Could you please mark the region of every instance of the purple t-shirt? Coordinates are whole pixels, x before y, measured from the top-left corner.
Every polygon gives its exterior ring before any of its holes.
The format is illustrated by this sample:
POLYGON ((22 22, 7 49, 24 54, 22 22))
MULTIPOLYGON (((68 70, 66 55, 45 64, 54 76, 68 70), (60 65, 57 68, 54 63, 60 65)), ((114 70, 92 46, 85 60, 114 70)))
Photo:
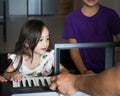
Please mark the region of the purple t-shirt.
MULTIPOLYGON (((112 42, 113 40, 113 35, 120 33, 120 19, 116 12, 113 10, 100 5, 99 9, 97 13, 91 17, 87 17, 83 15, 80 8, 74 11, 67 16, 66 19, 63 35, 63 38, 68 39, 76 39, 78 43, 91 42, 112 42)), ((104 69, 105 67, 105 53, 103 48, 85 48, 83 49, 84 48, 80 49, 80 53, 83 61, 86 67, 90 69, 104 69)))

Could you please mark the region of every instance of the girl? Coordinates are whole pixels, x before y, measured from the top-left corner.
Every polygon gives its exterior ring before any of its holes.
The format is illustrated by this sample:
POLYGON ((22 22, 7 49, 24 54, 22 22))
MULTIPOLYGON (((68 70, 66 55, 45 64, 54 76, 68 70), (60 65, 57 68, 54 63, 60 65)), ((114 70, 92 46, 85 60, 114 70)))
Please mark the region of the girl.
POLYGON ((0 83, 3 82, 7 82, 7 81, 3 76, 3 74, 8 67, 10 65, 11 61, 12 60, 8 59, 8 53, 1 53, 0 51, 0 83))
MULTIPOLYGON (((4 77, 8 80, 14 80, 18 81, 22 79, 22 77, 31 77, 46 76, 51 75, 52 71, 53 73, 54 61, 54 50, 50 51, 49 52, 50 35, 49 31, 45 24, 42 21, 33 19, 32 20, 28 20, 22 27, 20 33, 19 38, 17 42, 15 47, 15 51, 14 54, 9 54, 9 58, 12 59, 12 62, 4 74, 4 77)), ((60 67, 60 72, 65 72, 67 71, 61 64, 60 67)))

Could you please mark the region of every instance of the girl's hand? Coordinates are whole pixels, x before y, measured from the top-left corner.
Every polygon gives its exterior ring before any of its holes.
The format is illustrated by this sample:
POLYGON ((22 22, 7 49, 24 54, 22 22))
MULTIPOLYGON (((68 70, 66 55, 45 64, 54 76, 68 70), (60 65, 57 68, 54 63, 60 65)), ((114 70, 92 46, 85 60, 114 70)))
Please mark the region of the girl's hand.
POLYGON ((13 81, 21 81, 23 77, 23 75, 19 73, 17 73, 13 75, 10 80, 13 81))
POLYGON ((7 82, 7 80, 2 76, 0 76, 0 82, 7 82))

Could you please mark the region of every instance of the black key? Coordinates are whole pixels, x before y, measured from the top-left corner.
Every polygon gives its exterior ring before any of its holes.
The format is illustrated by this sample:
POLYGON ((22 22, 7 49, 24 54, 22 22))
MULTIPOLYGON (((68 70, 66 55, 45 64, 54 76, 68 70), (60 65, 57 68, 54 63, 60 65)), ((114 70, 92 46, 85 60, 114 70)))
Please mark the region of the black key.
POLYGON ((25 81, 26 87, 29 87, 28 81, 26 79, 25 81))
POLYGON ((46 79, 44 79, 44 82, 46 86, 50 86, 49 85, 46 79))
POLYGON ((31 85, 33 88, 34 84, 33 80, 31 80, 31 81, 31 85))
POLYGON ((24 82, 20 81, 20 87, 23 87, 23 83, 24 82))
POLYGON ((42 85, 42 83, 40 79, 39 78, 38 82, 41 87, 42 85))

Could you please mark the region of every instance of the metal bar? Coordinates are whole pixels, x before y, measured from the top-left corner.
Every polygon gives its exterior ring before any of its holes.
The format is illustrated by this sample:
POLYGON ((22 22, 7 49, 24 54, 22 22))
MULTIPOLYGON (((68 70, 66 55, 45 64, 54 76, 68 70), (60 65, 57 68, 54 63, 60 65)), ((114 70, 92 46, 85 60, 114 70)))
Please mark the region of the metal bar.
POLYGON ((82 43, 72 44, 68 43, 60 44, 55 44, 54 49, 55 47, 55 74, 58 74, 59 73, 59 69, 60 57, 60 50, 63 49, 78 48, 105 48, 106 49, 105 52, 105 57, 106 55, 105 60, 105 68, 108 68, 112 66, 114 61, 114 52, 113 48, 116 47, 120 47, 120 42, 97 42, 95 43, 82 43))
POLYGON ((72 44, 68 43, 60 44, 55 44, 55 48, 65 49, 76 48, 101 48, 104 47, 102 48, 108 47, 112 47, 117 46, 115 47, 120 46, 120 42, 97 42, 95 43, 82 43, 72 44))
POLYGON ((112 67, 114 63, 114 48, 112 47, 108 47, 110 48, 105 48, 105 67, 106 69, 112 67))
POLYGON ((59 48, 55 48, 55 62, 54 69, 54 73, 56 76, 59 72, 59 68, 60 58, 59 59, 60 55, 60 49, 59 48))

